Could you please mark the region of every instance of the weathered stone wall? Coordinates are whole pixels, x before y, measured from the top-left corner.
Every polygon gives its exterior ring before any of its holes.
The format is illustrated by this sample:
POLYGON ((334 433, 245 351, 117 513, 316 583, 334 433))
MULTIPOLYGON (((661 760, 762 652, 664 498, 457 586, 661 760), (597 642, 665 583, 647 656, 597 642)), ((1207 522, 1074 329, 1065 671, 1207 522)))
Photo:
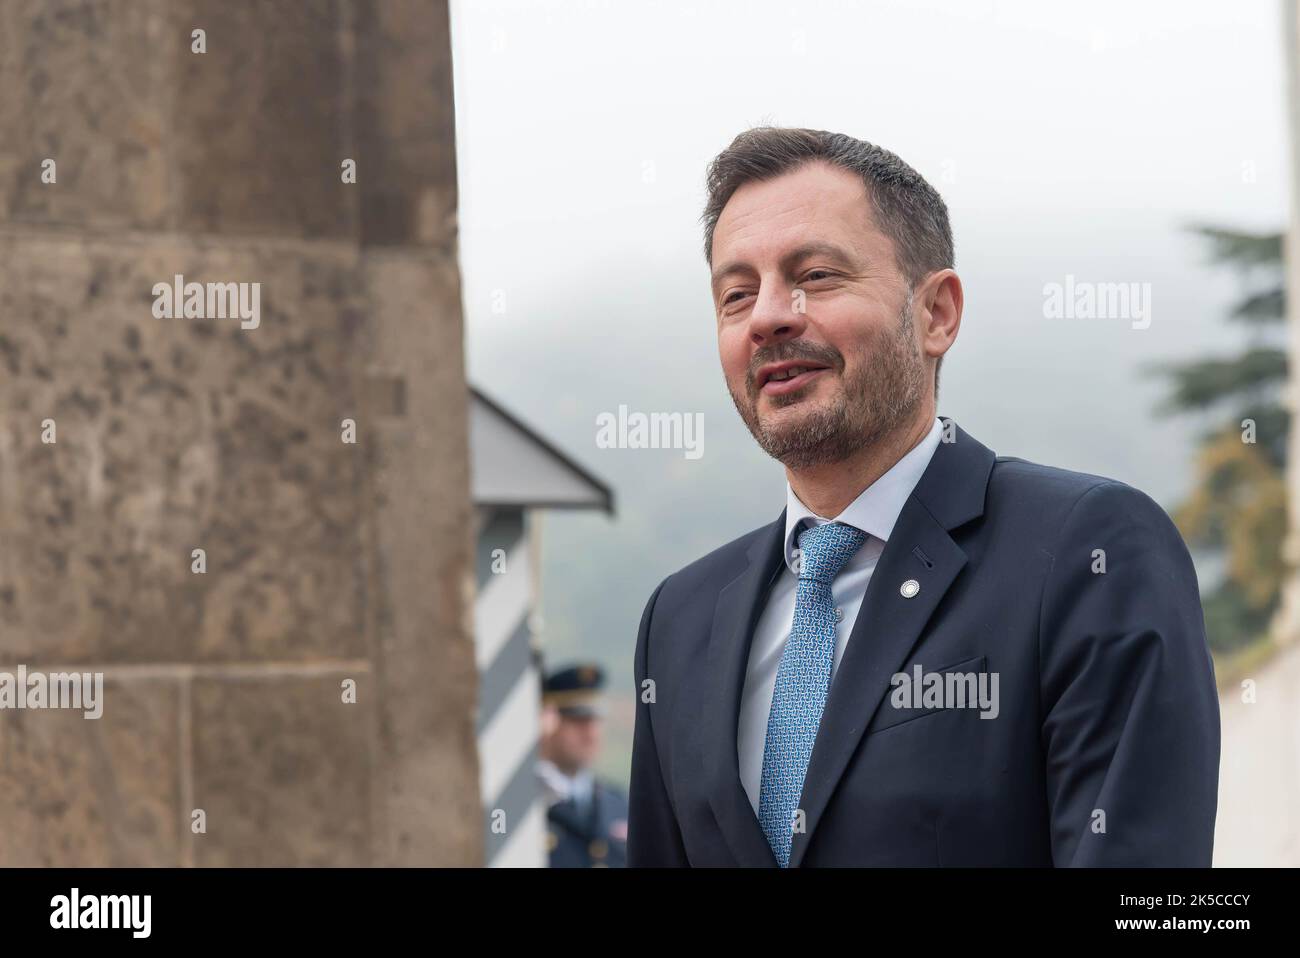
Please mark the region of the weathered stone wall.
POLYGON ((100 670, 106 678, 102 719, 56 710, 0 710, 0 865, 477 864, 481 856, 473 714, 476 680, 470 622, 472 537, 456 217, 456 177, 450 44, 446 3, 410 0, 3 0, 0 4, 0 565, 0 670, 100 670), (153 285, 187 281, 260 283, 260 325, 245 330, 237 319, 155 318, 153 285), (356 160, 357 183, 343 183, 343 160, 356 160), (343 442, 342 420, 356 420, 356 444, 343 442), (192 572, 193 549, 206 551, 207 572, 192 572), (55 160, 56 183, 41 182, 44 160, 55 160), (192 52, 193 30, 205 30, 206 53, 192 52), (344 680, 355 679, 357 703, 344 702, 344 680), (206 813, 206 832, 192 829, 192 810, 206 813))

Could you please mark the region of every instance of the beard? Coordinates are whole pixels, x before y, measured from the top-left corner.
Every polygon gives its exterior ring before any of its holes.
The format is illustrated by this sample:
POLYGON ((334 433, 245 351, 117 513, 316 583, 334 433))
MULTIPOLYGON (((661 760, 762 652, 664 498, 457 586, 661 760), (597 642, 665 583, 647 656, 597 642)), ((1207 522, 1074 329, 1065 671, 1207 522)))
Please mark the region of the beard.
POLYGON ((906 425, 914 415, 923 398, 924 364, 913 330, 911 297, 909 293, 896 326, 882 335, 878 344, 863 345, 855 354, 854 372, 846 377, 844 357, 832 347, 797 340, 778 343, 755 354, 746 377, 744 397, 727 386, 741 418, 762 449, 792 471, 843 461, 863 447, 874 445, 906 425), (759 394, 755 378, 756 369, 769 362, 806 359, 839 374, 843 386, 837 395, 819 405, 805 394, 812 383, 793 393, 769 398, 777 409, 801 402, 810 408, 800 417, 790 417, 781 422, 763 421, 757 414, 759 394))

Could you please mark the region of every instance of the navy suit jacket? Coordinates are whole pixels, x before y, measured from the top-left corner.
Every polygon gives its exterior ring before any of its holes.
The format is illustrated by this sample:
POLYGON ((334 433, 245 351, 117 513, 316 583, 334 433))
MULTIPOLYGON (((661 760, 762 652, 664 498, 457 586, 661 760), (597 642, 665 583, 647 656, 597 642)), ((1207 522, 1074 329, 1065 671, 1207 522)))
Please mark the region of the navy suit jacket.
MULTIPOLYGON (((1218 702, 1193 565, 1183 541, 1165 512, 1148 495, 1117 481, 999 456, 953 424, 954 442, 942 442, 903 508, 874 573, 831 686, 802 790, 803 827, 794 834, 790 865, 807 866, 1210 866, 1212 853, 1220 743, 1218 702), (925 672, 998 673, 999 713, 993 720, 949 703, 896 708, 890 677, 919 665, 925 672), (920 587, 909 599, 899 587, 909 579, 920 587)), ((738 713, 752 633, 783 560, 784 511, 780 517, 672 574, 656 588, 642 615, 635 653, 637 695, 628 832, 630 866, 776 866, 738 775, 738 713)))

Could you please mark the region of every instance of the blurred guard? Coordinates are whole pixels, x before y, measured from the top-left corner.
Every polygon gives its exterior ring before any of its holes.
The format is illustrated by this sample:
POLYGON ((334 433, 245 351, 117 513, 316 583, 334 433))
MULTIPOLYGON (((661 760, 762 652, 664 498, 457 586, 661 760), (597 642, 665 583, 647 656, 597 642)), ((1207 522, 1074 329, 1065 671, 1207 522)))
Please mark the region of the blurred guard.
POLYGON ((627 799, 622 792, 596 779, 590 769, 601 745, 602 730, 604 673, 597 664, 579 664, 551 673, 544 681, 541 756, 537 769, 548 801, 548 842, 551 867, 622 867, 626 865, 627 799))

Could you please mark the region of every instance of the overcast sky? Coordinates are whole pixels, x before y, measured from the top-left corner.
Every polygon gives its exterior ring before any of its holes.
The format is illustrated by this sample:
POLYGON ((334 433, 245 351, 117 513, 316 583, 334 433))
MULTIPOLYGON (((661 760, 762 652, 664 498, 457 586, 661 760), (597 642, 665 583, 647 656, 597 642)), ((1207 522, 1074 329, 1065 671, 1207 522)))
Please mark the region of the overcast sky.
POLYGON ((901 155, 941 191, 950 210, 966 300, 961 334, 944 365, 939 410, 999 453, 1115 477, 1141 487, 1171 510, 1187 487, 1198 423, 1154 418, 1162 385, 1140 371, 1148 362, 1234 349, 1243 332, 1222 319, 1239 286, 1233 276, 1206 266, 1204 249, 1184 233, 1188 222, 1277 230, 1285 221, 1287 198, 1280 7, 1272 1, 1120 3, 964 2, 502 2, 453 2, 462 261, 469 378, 614 486, 617 517, 554 513, 546 516, 545 644, 554 661, 576 652, 601 656, 628 683, 636 623, 653 587, 678 567, 779 514, 784 504, 784 472, 755 447, 730 403, 720 372, 699 221, 705 165, 741 130, 762 123, 830 129, 878 143, 901 155), (624 404, 634 411, 704 413, 706 454, 693 462, 674 450, 597 449, 596 417, 624 404), (1142 330, 1126 319, 1045 319, 1043 287, 1076 281, 1150 283, 1151 324, 1142 330))

